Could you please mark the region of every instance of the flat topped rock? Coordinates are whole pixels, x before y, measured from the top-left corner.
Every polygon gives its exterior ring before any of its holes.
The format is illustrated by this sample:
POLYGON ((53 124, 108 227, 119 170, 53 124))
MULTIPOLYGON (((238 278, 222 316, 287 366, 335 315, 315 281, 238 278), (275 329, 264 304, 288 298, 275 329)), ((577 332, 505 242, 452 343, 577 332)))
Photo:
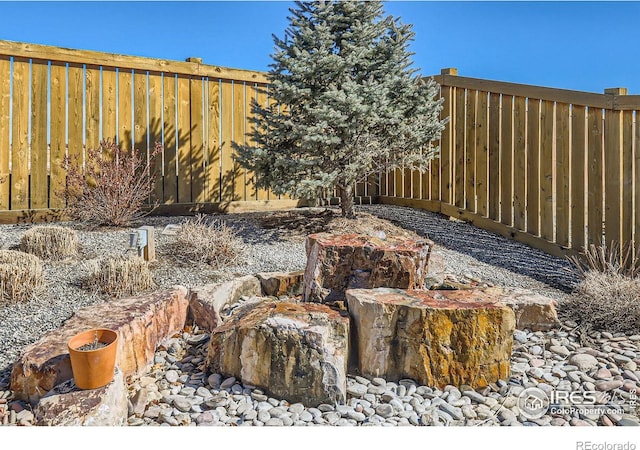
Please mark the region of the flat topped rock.
POLYGON ((513 310, 500 303, 498 297, 480 290, 460 290, 424 291, 378 288, 374 289, 350 289, 345 292, 354 327, 354 340, 357 344, 357 367, 362 375, 371 378, 378 376, 394 382, 407 377, 426 385, 440 387, 467 384, 474 387, 482 387, 499 379, 507 379, 510 372, 510 360, 515 320, 513 310))
POLYGON ((73 378, 67 345, 68 340, 77 333, 93 328, 111 328, 119 334, 116 365, 126 377, 142 374, 153 361, 155 350, 160 343, 184 327, 188 307, 187 288, 175 285, 172 290, 164 290, 136 297, 112 300, 80 309, 61 327, 46 334, 38 341, 24 348, 21 356, 14 364, 11 375, 11 387, 17 398, 30 401, 33 405, 43 396, 57 385, 73 378))
POLYGON ((260 387, 275 397, 312 406, 344 400, 346 396, 346 380, 349 334, 349 318, 322 304, 298 303, 254 299, 237 308, 226 322, 212 331, 210 339, 206 364, 211 371, 240 379, 244 383, 260 387))
POLYGON ((390 287, 408 289, 423 289, 429 257, 433 242, 427 239, 416 240, 391 236, 384 238, 353 234, 318 233, 309 235, 306 240, 307 265, 305 270, 303 295, 305 301, 327 303, 345 300, 344 292, 348 289, 361 288, 390 287))

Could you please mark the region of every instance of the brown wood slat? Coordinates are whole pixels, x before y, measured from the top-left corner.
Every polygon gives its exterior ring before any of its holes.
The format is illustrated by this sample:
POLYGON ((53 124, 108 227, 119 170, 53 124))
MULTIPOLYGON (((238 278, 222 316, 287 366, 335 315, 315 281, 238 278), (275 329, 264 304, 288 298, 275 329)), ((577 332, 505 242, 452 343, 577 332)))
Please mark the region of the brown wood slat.
POLYGON ((541 214, 540 219, 541 233, 541 237, 549 241, 554 241, 554 219, 553 196, 553 177, 554 167, 553 142, 553 133, 547 130, 553 130, 554 118, 554 103, 549 101, 543 101, 541 107, 541 147, 540 170, 540 206, 541 214))
POLYGON ((52 194, 50 200, 50 207, 64 206, 64 200, 63 191, 65 186, 66 172, 63 165, 66 152, 66 120, 65 116, 66 100, 66 79, 67 75, 65 66, 57 63, 51 63, 50 76, 51 101, 50 108, 50 189, 52 194))
POLYGON ((176 137, 177 133, 176 124, 176 81, 175 74, 165 74, 163 81, 163 115, 164 121, 163 125, 164 129, 164 174, 163 199, 165 204, 178 203, 176 160, 177 156, 176 145, 177 141, 176 137))
POLYGON ((618 111, 605 110, 604 137, 605 141, 604 164, 604 170, 606 174, 605 181, 605 190, 604 194, 605 200, 605 243, 608 247, 614 240, 619 246, 621 235, 621 169, 622 135, 622 113, 618 111))
POLYGON ((452 125, 455 133, 455 144, 452 157, 454 188, 453 197, 454 204, 459 207, 464 207, 464 186, 465 175, 464 171, 465 163, 465 134, 466 100, 466 93, 464 89, 456 89, 455 95, 456 99, 455 114, 455 119, 452 125))
POLYGON ((85 72, 86 79, 85 82, 85 93, 86 99, 85 103, 86 115, 85 145, 86 149, 98 149, 100 141, 100 91, 101 87, 100 80, 100 68, 97 66, 87 66, 85 72))
POLYGON ((47 147, 47 104, 48 82, 48 65, 46 61, 36 61, 34 60, 32 64, 31 87, 31 173, 30 181, 31 208, 35 208, 40 209, 48 207, 48 198, 47 147))
POLYGON ((526 112, 526 99, 522 97, 516 97, 514 101, 514 128, 513 181, 514 203, 513 208, 514 220, 513 224, 514 228, 524 231, 526 228, 526 189, 527 183, 526 160, 526 125, 527 121, 526 112))
POLYGON ((526 203, 527 215, 527 232, 534 235, 540 235, 540 134, 540 100, 530 98, 528 101, 527 124, 527 199, 526 203))
MULTIPOLYGON (((621 178, 622 182, 621 213, 621 243, 631 242, 633 238, 632 234, 633 232, 633 150, 632 146, 633 142, 633 111, 624 111, 622 114, 622 173, 621 178)), ((639 185, 636 189, 640 189, 639 185)))
POLYGON ((411 198, 412 196, 412 174, 410 169, 404 167, 403 172, 403 197, 407 198, 411 198))
POLYGON ((220 102, 220 111, 222 119, 221 140, 221 158, 222 188, 221 197, 222 201, 232 201, 234 197, 233 160, 233 156, 231 144, 233 137, 233 85, 230 81, 223 80, 221 85, 220 102))
MULTIPOLYGON (((429 181, 428 177, 425 181, 426 186, 423 186, 423 182, 422 177, 430 174, 426 171, 422 173, 416 170, 410 171, 411 183, 411 198, 422 198, 424 191, 429 197, 430 190, 429 181)), ((356 190, 356 196, 365 196, 364 184, 362 184, 362 189, 356 190)))
POLYGON ((139 71, 135 71, 133 75, 133 143, 134 147, 145 161, 148 156, 148 146, 147 141, 148 137, 147 122, 147 76, 146 72, 139 71))
POLYGON ((0 183, 0 210, 9 210, 9 193, 10 189, 9 169, 10 147, 9 137, 10 135, 10 94, 11 72, 11 65, 9 57, 0 56, 0 179, 4 179, 4 183, 0 183))
POLYGON ((69 64, 68 73, 68 153, 71 160, 82 161, 83 155, 83 141, 84 137, 83 120, 83 98, 84 84, 83 82, 84 74, 82 66, 75 64, 69 64))
POLYGON ((11 209, 29 209, 29 204, 28 192, 29 188, 28 158, 29 108, 29 61, 15 58, 13 66, 13 99, 12 122, 12 148, 11 209))
POLYGON ((191 181, 192 171, 192 158, 190 150, 190 90, 189 86, 190 78, 186 76, 179 75, 177 79, 178 89, 177 112, 178 112, 176 129, 178 138, 178 203, 187 203, 192 201, 191 181))
POLYGON ((116 142, 116 104, 117 100, 116 95, 116 74, 115 70, 103 68, 102 73, 102 139, 116 142))
POLYGON ((455 103, 453 97, 453 89, 448 86, 441 86, 441 95, 444 99, 440 116, 440 119, 449 118, 449 122, 446 125, 441 135, 441 145, 439 161, 440 171, 440 198, 443 202, 452 203, 451 169, 453 138, 453 133, 454 107, 455 103))
POLYGON ((466 100, 466 118, 465 129, 466 127, 465 148, 465 209, 472 212, 476 212, 476 194, 475 190, 476 178, 475 168, 476 160, 476 126, 477 91, 468 90, 466 100))
POLYGON ((634 203, 635 206, 634 211, 634 242, 636 251, 640 250, 640 189, 638 188, 640 185, 640 110, 635 111, 635 139, 634 152, 635 170, 634 177, 636 185, 634 203))
POLYGON ((602 122, 603 114, 601 108, 589 108, 588 113, 588 186, 587 190, 588 202, 588 244, 602 245, 603 217, 603 184, 604 180, 603 165, 603 144, 602 140, 603 136, 603 126, 602 122))
POLYGON ((199 202, 205 202, 207 198, 205 188, 204 144, 204 131, 205 127, 203 111, 203 80, 199 77, 192 77, 190 81, 190 116, 191 118, 190 133, 192 180, 192 184, 191 188, 194 201, 199 202))
POLYGON ((499 221, 500 207, 500 138, 501 134, 500 125, 500 94, 495 93, 491 93, 489 103, 489 131, 488 164, 488 215, 492 220, 499 221))
POLYGON ((206 181, 208 202, 220 201, 221 197, 220 182, 221 175, 220 158, 221 144, 220 131, 220 81, 217 79, 209 79, 208 83, 207 122, 208 120, 207 135, 207 153, 206 157, 207 163, 206 181))
POLYGON ((133 132, 132 123, 133 108, 132 99, 132 75, 131 71, 120 69, 118 73, 118 143, 123 150, 132 150, 132 144, 133 132))
POLYGON ((488 216, 488 137, 489 126, 488 111, 488 92, 478 92, 476 119, 476 171, 475 169, 477 204, 477 213, 483 216, 488 216))
MULTIPOLYGON (((161 74, 157 73, 149 73, 148 78, 149 127, 149 143, 150 151, 154 151, 156 142, 162 143, 162 132, 163 124, 162 119, 163 97, 162 98, 163 84, 161 74)), ((163 149, 156 156, 151 166, 151 172, 155 179, 154 184, 154 189, 150 199, 152 203, 163 201, 163 169, 162 165, 163 159, 163 149)))
POLYGON ((585 196, 587 191, 585 183, 586 161, 586 110, 584 106, 579 106, 573 105, 571 116, 571 193, 571 247, 579 251, 584 248, 585 240, 585 204, 585 196))
MULTIPOLYGON (((245 94, 245 87, 244 83, 234 82, 233 91, 233 130, 232 141, 238 144, 244 145, 245 141, 246 118, 245 105, 246 101, 245 94)), ((233 200, 245 201, 247 199, 246 184, 246 170, 242 168, 237 160, 236 151, 237 150, 233 149, 233 200)))
POLYGON ((569 225, 570 207, 569 203, 570 169, 570 144, 569 139, 570 135, 569 112, 569 105, 565 103, 556 103, 556 134, 555 138, 556 150, 556 205, 555 209, 556 221, 556 242, 564 246, 569 246, 569 225))
POLYGON ((512 106, 513 97, 502 95, 501 120, 500 159, 500 173, 501 211, 500 215, 502 224, 512 225, 513 200, 512 183, 513 145, 513 104, 512 106))
MULTIPOLYGON (((259 85, 255 85, 252 89, 252 96, 260 107, 266 107, 266 97, 265 86, 259 85)), ((251 176, 253 180, 252 184, 254 187, 254 195, 256 200, 268 200, 268 191, 262 188, 258 189, 254 186, 257 181, 257 175, 252 172, 250 176, 251 176)), ((248 114, 248 128, 252 133, 256 125, 249 120, 249 118, 256 117, 251 107, 248 114)), ((253 146, 256 146, 252 137, 248 142, 253 146)))

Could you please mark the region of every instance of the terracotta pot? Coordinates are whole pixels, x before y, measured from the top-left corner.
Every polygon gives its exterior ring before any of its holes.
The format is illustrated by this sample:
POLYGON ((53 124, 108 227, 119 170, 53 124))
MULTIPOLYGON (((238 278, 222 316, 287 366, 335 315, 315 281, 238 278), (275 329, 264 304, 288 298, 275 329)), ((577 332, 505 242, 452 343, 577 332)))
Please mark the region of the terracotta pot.
POLYGON ((69 340, 68 346, 73 374, 76 386, 81 389, 94 389, 107 385, 113 380, 118 342, 118 336, 115 331, 108 329, 93 329, 77 334, 69 340), (97 336, 98 342, 108 345, 94 350, 77 350, 87 344, 92 344, 97 336))

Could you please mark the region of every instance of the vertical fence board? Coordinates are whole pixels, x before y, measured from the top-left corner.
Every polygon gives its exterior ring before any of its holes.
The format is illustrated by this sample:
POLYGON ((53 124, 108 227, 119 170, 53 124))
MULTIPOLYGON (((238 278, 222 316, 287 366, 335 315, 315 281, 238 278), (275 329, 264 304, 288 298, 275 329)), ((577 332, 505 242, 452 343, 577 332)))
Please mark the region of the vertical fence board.
POLYGON ((147 140, 148 136, 147 123, 147 75, 145 71, 141 71, 135 70, 133 76, 133 143, 134 147, 139 153, 142 159, 146 162, 149 154, 147 140))
POLYGON ((465 103, 465 90, 461 88, 456 88, 455 125, 455 145, 452 160, 454 172, 453 173, 453 179, 455 180, 453 197, 455 205, 460 208, 464 207, 464 186, 465 175, 464 171, 465 163, 465 118, 466 114, 465 103))
POLYGON ((621 111, 606 110, 604 128, 605 150, 604 154, 605 188, 604 196, 605 198, 605 243, 608 247, 614 241, 620 244, 620 238, 621 222, 620 218, 621 206, 621 176, 622 116, 621 111))
POLYGON ((554 157, 553 153, 554 137, 553 129, 554 125, 554 102, 548 101, 543 101, 541 108, 541 129, 545 131, 541 133, 540 183, 540 203, 541 237, 549 241, 554 241, 554 219, 553 196, 553 185, 554 157))
MULTIPOLYGON (((430 194, 430 186, 429 182, 430 172, 425 170, 422 174, 416 170, 410 171, 411 175, 411 197, 417 199, 424 198, 428 198, 430 194), (426 194, 426 197, 423 195, 426 194)), ((356 191, 356 195, 360 195, 361 196, 365 195, 364 183, 358 183, 362 185, 362 189, 356 191)), ((429 164, 430 168, 433 164, 429 164)))
POLYGON ((488 92, 478 92, 476 120, 476 171, 475 169, 477 204, 477 213, 483 216, 488 216, 488 207, 487 203, 488 199, 488 92))
POLYGON ((233 85, 231 81, 223 80, 221 84, 220 107, 222 129, 221 130, 221 161, 222 183, 222 201, 232 201, 234 196, 233 161, 233 156, 231 144, 233 137, 233 85))
POLYGON ((10 184, 9 173, 10 144, 9 140, 10 132, 10 94, 11 72, 11 65, 9 57, 4 56, 0 56, 0 180, 4 179, 4 182, 0 183, 0 210, 9 210, 9 188, 10 184))
POLYGON ((178 87, 177 114, 177 120, 176 131, 178 143, 178 170, 178 203, 188 203, 192 201, 191 188, 192 164, 190 149, 190 136, 191 132, 190 125, 190 112, 189 99, 190 91, 189 84, 190 80, 188 76, 178 75, 177 81, 178 87))
POLYGON ((513 146, 513 96, 502 95, 501 118, 500 161, 500 185, 501 199, 500 203, 501 207, 500 217, 503 224, 511 226, 512 222, 512 214, 513 210, 512 203, 513 199, 512 182, 513 146))
POLYGON ((48 65, 46 61, 38 60, 33 60, 31 82, 31 175, 30 180, 31 208, 48 208, 47 142, 47 119, 48 65))
POLYGON ((66 67, 61 63, 56 63, 52 62, 50 70, 50 114, 51 118, 50 127, 50 182, 52 195, 50 201, 50 207, 61 207, 65 205, 62 191, 65 187, 66 171, 63 166, 66 153, 66 142, 65 138, 66 130, 66 120, 65 116, 66 100, 66 67))
POLYGON ((602 245, 602 239, 603 223, 602 219, 603 211, 603 158, 602 153, 603 147, 602 109, 598 108, 589 108, 588 113, 588 190, 588 244, 602 245))
POLYGON ((634 244, 636 251, 640 250, 640 110, 635 110, 635 126, 634 157, 634 178, 635 182, 634 205, 634 244))
POLYGON ((29 207, 28 200, 29 187, 28 180, 28 158, 29 94, 29 63, 28 59, 15 58, 13 70, 13 98, 12 121, 12 166, 11 189, 11 209, 26 209, 29 207))
POLYGON ((131 150, 132 148, 132 92, 132 75, 130 70, 124 69, 120 69, 118 73, 118 117, 117 121, 118 125, 118 142, 123 150, 131 150))
POLYGON ((100 141, 100 70, 99 66, 95 66, 87 65, 85 72, 85 115, 86 119, 85 130, 85 146, 87 150, 92 149, 97 149, 99 145, 100 141))
POLYGON ((569 246, 569 218, 570 212, 569 208, 570 164, 570 154, 569 139, 570 135, 569 112, 569 104, 557 102, 556 107, 556 133, 555 137, 556 151, 556 206, 555 210, 556 222, 556 242, 563 246, 569 246))
MULTIPOLYGON (((162 131, 163 127, 162 116, 163 99, 162 92, 163 90, 161 73, 150 72, 148 76, 148 85, 149 131, 149 143, 150 151, 155 149, 155 143, 162 143, 162 131)), ((150 197, 151 204, 157 202, 161 203, 163 198, 163 149, 155 156, 150 168, 154 180, 154 189, 150 197)))
POLYGON ((83 156, 83 139, 84 135, 83 122, 83 94, 84 90, 83 81, 84 76, 82 66, 75 64, 69 64, 68 75, 68 144, 68 153, 70 161, 77 161, 78 164, 82 164, 83 156))
POLYGON ((488 194, 489 198, 488 217, 495 221, 499 221, 500 201, 500 137, 501 133, 500 126, 500 94, 495 93, 491 93, 489 104, 489 123, 488 174, 488 194))
MULTIPOLYGON (((258 105, 263 108, 266 106, 266 86, 262 85, 257 85, 256 90, 255 98, 258 105)), ((257 200, 268 200, 268 191, 263 188, 258 188, 256 195, 257 200)), ((258 125, 256 124, 252 124, 252 129, 258 125)), ((251 117, 255 117, 255 114, 251 113, 251 117)), ((256 177, 256 184, 257 182, 257 175, 254 174, 254 177, 256 177)))
POLYGON ((208 112, 207 116, 208 124, 207 128, 208 132, 207 139, 207 167, 206 180, 208 201, 213 202, 220 201, 221 191, 221 175, 220 156, 221 152, 220 121, 220 81, 217 79, 209 79, 208 84, 208 112))
POLYGON ((514 104, 514 134, 513 139, 514 143, 513 166, 513 183, 514 201, 513 203, 514 227, 523 231, 526 229, 526 189, 527 183, 526 160, 526 99, 523 97, 515 97, 514 104))
POLYGON ((441 144, 439 161, 440 169, 440 198, 442 202, 448 203, 452 203, 451 168, 453 139, 454 113, 454 109, 453 88, 446 86, 441 86, 441 95, 444 99, 440 119, 449 118, 449 122, 446 125, 441 135, 441 144))
POLYGON ((116 95, 116 74, 115 69, 107 68, 103 67, 102 74, 102 139, 116 142, 116 104, 117 100, 116 95))
POLYGON ((527 124, 527 198, 526 202, 527 216, 527 232, 536 236, 540 234, 540 175, 539 171, 540 165, 540 100, 530 98, 528 101, 527 124))
POLYGON ((403 187, 403 191, 402 197, 405 198, 411 198, 412 196, 412 173, 410 169, 406 168, 404 168, 402 172, 403 187))
MULTIPOLYGON (((243 146, 245 142, 245 117, 246 119, 245 106, 246 101, 245 94, 245 86, 244 82, 234 82, 233 91, 233 129, 232 142, 243 146)), ((243 201, 247 199, 246 190, 246 173, 245 169, 241 167, 238 161, 236 149, 232 149, 233 153, 233 200, 238 200, 243 201)))
POLYGON ((190 82, 190 137, 191 169, 193 201, 201 203, 206 201, 205 185, 204 145, 203 91, 202 93, 203 82, 201 77, 191 77, 190 82))
POLYGON ((633 140, 633 111, 622 111, 622 161, 621 188, 622 192, 621 203, 621 243, 627 243, 632 241, 633 221, 633 150, 632 146, 633 140))
POLYGON ((585 197, 587 190, 585 185, 586 141, 586 129, 585 125, 586 115, 586 110, 584 106, 580 106, 572 105, 571 134, 571 248, 578 250, 582 250, 585 243, 585 197))
POLYGON ((465 199, 464 203, 466 211, 476 212, 476 193, 475 189, 476 179, 475 167, 476 161, 476 113, 478 92, 475 90, 468 90, 466 100, 466 118, 465 131, 466 135, 465 142, 465 199))
POLYGON ((176 79, 174 74, 164 74, 163 102, 164 140, 164 185, 163 189, 164 197, 164 203, 170 204, 178 202, 176 161, 177 155, 176 148, 177 138, 176 115, 176 79))

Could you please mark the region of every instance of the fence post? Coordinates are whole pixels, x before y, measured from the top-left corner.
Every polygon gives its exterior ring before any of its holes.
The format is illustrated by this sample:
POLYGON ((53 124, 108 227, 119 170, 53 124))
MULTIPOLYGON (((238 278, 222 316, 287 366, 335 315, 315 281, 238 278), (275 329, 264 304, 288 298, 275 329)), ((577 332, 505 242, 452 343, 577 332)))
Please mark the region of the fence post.
POLYGON ((447 76, 458 76, 458 68, 443 68, 441 71, 441 95, 444 99, 441 114, 441 118, 449 117, 449 121, 441 135, 440 146, 440 201, 449 204, 453 204, 452 191, 453 174, 452 151, 452 147, 454 140, 455 119, 453 106, 454 104, 454 91, 452 87, 447 85, 447 76))

